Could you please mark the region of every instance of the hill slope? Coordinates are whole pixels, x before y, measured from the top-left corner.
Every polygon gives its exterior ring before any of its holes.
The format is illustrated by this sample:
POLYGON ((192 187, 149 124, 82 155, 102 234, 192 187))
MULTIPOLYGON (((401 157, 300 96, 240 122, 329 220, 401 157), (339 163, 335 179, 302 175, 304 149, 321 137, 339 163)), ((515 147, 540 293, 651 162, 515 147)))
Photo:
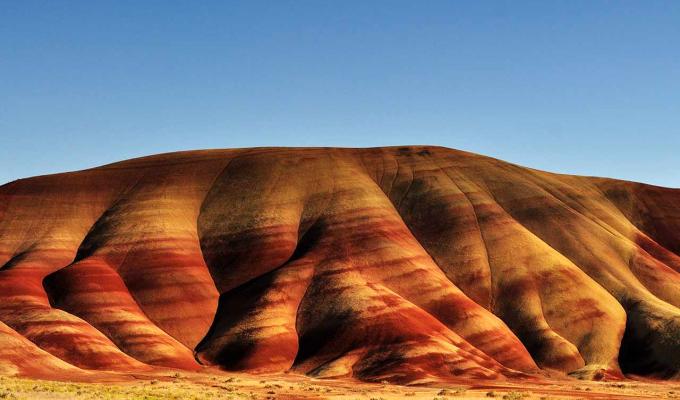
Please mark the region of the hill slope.
POLYGON ((365 149, 291 149, 267 148, 173 153, 126 161, 84 171, 24 179, 0 187, 0 374, 48 376, 92 370, 141 371, 161 367, 199 370, 202 363, 232 370, 262 372, 296 371, 316 376, 353 376, 361 379, 406 382, 460 378, 498 379, 555 370, 589 377, 623 373, 671 377, 680 369, 680 191, 615 180, 551 174, 460 151, 434 147, 404 147, 365 149))

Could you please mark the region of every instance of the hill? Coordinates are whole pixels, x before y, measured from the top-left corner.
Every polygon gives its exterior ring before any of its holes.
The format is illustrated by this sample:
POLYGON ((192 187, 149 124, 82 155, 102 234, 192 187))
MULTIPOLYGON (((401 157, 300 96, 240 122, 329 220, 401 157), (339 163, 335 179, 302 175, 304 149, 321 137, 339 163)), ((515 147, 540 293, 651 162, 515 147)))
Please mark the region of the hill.
POLYGON ((680 364, 680 190, 608 179, 552 174, 469 153, 438 147, 392 147, 365 149, 307 148, 266 148, 181 152, 135 159, 83 171, 23 179, 0 187, 0 374, 43 377, 86 373, 91 370, 140 371, 169 368, 197 371, 206 366, 245 372, 297 372, 315 376, 412 383, 436 380, 505 378, 567 374, 596 379, 625 376, 677 377, 680 364))

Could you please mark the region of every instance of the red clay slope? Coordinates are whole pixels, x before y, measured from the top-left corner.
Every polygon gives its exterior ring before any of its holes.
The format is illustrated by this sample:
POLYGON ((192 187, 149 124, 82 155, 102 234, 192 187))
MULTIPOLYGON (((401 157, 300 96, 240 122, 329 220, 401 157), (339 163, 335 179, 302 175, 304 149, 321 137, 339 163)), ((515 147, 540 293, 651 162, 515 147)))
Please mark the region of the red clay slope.
POLYGON ((621 181, 550 174, 467 153, 434 146, 363 149, 257 149, 184 152, 135 159, 85 171, 24 179, 0 187, 0 374, 47 376, 90 370, 141 371, 162 367, 197 370, 204 364, 231 370, 262 372, 296 371, 316 376, 416 382, 459 378, 500 379, 549 369, 588 377, 622 373, 672 377, 680 370, 680 191, 621 181))

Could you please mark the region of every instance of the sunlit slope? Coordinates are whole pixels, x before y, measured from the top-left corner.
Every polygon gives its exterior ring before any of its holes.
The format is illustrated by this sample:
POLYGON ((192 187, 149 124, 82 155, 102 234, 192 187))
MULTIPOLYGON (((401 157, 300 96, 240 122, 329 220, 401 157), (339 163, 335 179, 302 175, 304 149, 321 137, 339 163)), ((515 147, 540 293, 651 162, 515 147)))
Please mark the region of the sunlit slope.
POLYGON ((434 147, 398 147, 369 149, 255 149, 202 151, 166 154, 121 162, 85 171, 26 179, 0 186, 0 373, 47 376, 91 370, 141 371, 161 367, 197 370, 204 364, 231 370, 262 372, 296 371, 316 376, 353 376, 361 379, 406 382, 460 378, 499 379, 550 370, 590 377, 625 373, 672 378, 680 368, 680 191, 621 181, 551 174, 460 151, 434 147))

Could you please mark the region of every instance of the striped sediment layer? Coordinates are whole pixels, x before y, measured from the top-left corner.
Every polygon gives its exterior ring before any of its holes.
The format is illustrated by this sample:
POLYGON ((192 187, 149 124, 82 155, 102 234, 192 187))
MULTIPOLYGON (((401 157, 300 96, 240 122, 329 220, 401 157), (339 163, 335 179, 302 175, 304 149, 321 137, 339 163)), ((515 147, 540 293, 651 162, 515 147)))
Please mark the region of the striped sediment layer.
POLYGON ((90 370, 137 371, 172 368, 196 371, 207 365, 235 371, 266 372, 292 371, 320 377, 349 377, 407 383, 461 379, 490 379, 567 374, 594 378, 632 376, 675 377, 680 367, 680 191, 624 181, 553 174, 529 169, 474 154, 438 147, 394 147, 367 149, 304 149, 268 148, 182 152, 135 159, 88 170, 19 180, 0 187, 0 374, 48 377, 63 374, 88 374, 90 370))

